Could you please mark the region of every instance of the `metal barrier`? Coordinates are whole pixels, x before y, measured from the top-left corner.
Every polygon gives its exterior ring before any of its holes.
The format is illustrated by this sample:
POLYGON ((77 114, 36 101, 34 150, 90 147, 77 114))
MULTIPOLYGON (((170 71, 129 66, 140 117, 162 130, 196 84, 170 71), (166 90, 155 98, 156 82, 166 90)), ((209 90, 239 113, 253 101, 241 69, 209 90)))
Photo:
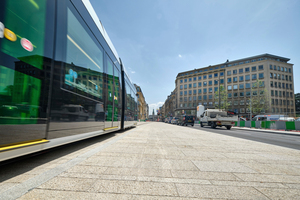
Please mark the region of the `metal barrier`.
POLYGON ((300 121, 294 121, 296 122, 288 121, 250 121, 236 121, 234 126, 241 127, 255 128, 262 129, 267 129, 284 130, 300 130, 300 121))

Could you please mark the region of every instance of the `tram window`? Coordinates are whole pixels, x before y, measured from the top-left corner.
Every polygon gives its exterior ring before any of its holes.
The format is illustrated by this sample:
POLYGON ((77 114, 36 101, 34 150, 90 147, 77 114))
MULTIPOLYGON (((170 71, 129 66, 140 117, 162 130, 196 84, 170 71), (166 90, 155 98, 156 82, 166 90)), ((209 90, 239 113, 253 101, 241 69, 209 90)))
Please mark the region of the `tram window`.
MULTIPOLYGON (((72 12, 68 7, 67 16, 68 21, 67 24, 67 30, 66 59, 64 81, 65 85, 72 86, 68 88, 74 92, 79 93, 85 92, 87 96, 93 96, 102 99, 102 83, 101 78, 103 75, 103 51, 101 47, 97 43, 90 32, 86 32, 89 30, 84 23, 81 23, 72 12)), ((112 66, 109 72, 112 76, 112 66)))

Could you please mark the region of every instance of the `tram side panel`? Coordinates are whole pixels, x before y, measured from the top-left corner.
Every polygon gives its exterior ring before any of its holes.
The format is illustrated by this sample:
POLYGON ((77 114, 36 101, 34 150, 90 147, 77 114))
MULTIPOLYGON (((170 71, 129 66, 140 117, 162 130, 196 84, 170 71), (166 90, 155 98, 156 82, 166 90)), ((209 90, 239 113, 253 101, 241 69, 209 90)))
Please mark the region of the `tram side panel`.
POLYGON ((57 20, 55 65, 53 72, 53 83, 51 103, 51 112, 50 116, 51 120, 47 138, 51 139, 91 132, 105 130, 106 110, 105 101, 106 91, 103 84, 107 76, 104 69, 105 65, 105 51, 78 12, 74 5, 68 1, 58 1, 58 9, 57 13, 60 20, 57 20))
POLYGON ((0 139, 0 146, 4 146, 22 142, 25 143, 34 140, 45 138, 46 134, 47 112, 51 65, 52 58, 54 34, 53 30, 54 24, 54 2, 50 1, 38 0, 35 2, 39 5, 38 9, 29 1, 14 1, 2 0, 0 3, 0 139))

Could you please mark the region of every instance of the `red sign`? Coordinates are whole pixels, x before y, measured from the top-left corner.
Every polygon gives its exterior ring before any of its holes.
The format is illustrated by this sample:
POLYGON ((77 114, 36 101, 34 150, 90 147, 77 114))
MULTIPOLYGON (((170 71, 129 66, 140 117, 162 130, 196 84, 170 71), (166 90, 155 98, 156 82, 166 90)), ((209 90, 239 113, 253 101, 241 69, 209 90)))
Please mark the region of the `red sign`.
POLYGON ((21 44, 24 49, 31 52, 33 51, 33 46, 31 42, 25 38, 22 38, 21 40, 21 44))

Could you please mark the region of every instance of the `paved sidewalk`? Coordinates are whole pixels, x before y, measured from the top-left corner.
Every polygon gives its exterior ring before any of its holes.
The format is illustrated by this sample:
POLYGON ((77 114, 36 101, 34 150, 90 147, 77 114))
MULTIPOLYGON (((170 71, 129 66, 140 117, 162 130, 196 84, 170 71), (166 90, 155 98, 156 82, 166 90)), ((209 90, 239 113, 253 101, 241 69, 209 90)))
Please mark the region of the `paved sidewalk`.
MULTIPOLYGON (((242 127, 234 126, 231 128, 236 129, 245 130, 252 131, 267 132, 271 133, 270 132, 281 134, 295 135, 299 135, 300 137, 300 132, 298 131, 286 131, 282 130, 270 129, 262 129, 264 128, 260 129, 256 128, 242 127)), ((195 127, 200 127, 200 124, 194 124, 195 127)))
POLYGON ((268 144, 222 135, 195 129, 158 122, 145 123, 107 140, 79 150, 68 155, 57 159, 53 168, 49 166, 45 169, 33 169, 29 178, 19 178, 19 182, 13 182, 9 179, 0 184, 0 187, 9 189, 0 189, 0 199, 2 194, 9 195, 22 194, 21 199, 256 199, 300 199, 300 151, 268 144), (8 183, 16 184, 9 188, 8 183))

